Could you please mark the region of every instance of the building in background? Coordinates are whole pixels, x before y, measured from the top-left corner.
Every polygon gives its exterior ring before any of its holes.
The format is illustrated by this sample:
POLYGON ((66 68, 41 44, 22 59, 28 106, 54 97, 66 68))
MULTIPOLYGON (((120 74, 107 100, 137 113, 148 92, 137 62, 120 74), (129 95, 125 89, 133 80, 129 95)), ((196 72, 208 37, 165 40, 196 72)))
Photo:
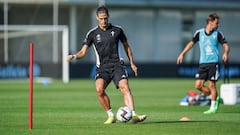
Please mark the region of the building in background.
MULTIPOLYGON (((121 25, 125 31, 134 54, 134 58, 139 67, 140 77, 165 77, 192 76, 196 70, 194 64, 198 63, 199 52, 197 46, 189 52, 185 58, 185 62, 186 66, 178 67, 175 63, 179 53, 185 45, 192 37, 194 31, 199 28, 204 27, 206 15, 216 11, 220 16, 221 25, 220 29, 225 35, 231 47, 230 60, 232 76, 240 77, 240 61, 238 53, 240 50, 240 26, 240 1, 236 0, 202 0, 200 1, 194 0, 108 0, 17 0, 2 0, 0 3, 0 24, 3 28, 0 32, 0 78, 6 78, 8 74, 4 73, 5 67, 11 65, 14 69, 20 65, 27 65, 28 61, 28 51, 26 48, 29 42, 35 42, 35 63, 39 70, 37 76, 50 76, 59 79, 62 75, 62 44, 63 31, 54 32, 54 28, 62 26, 67 27, 69 31, 69 53, 75 53, 81 48, 81 44, 88 30, 97 25, 95 17, 95 10, 99 4, 105 4, 110 10, 110 23, 121 25), (24 27, 33 26, 50 26, 48 32, 39 32, 11 31, 6 31, 6 27, 11 25, 24 26, 24 27), (6 55, 6 42, 8 54, 6 55), (6 41, 6 33, 7 32, 8 40, 6 41)), ((82 60, 70 64, 70 77, 88 77, 92 75, 92 69, 94 69, 95 57, 93 50, 82 60)))

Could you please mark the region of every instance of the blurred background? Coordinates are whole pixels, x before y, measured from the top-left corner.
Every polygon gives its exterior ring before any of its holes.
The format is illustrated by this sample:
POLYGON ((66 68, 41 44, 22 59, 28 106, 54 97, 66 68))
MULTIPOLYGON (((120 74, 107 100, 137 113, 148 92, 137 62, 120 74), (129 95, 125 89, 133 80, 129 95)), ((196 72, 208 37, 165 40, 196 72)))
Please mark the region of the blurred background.
MULTIPOLYGON (((187 43, 191 40, 193 35, 196 30, 205 26, 206 24, 205 18, 211 13, 215 12, 219 14, 220 18, 220 25, 219 29, 223 32, 231 48, 230 56, 227 73, 231 77, 240 78, 240 37, 239 39, 240 31, 240 0, 144 0, 0 0, 0 79, 24 78, 28 78, 29 54, 29 44, 34 42, 34 77, 49 77, 59 79, 63 79, 64 82, 68 82, 70 78, 94 78, 95 68, 95 56, 92 47, 86 57, 80 60, 67 64, 66 59, 67 55, 75 53, 80 49, 87 32, 97 25, 95 14, 96 8, 100 5, 106 5, 109 9, 110 13, 110 17, 109 21, 113 24, 122 26, 124 30, 132 49, 135 61, 139 70, 139 77, 146 78, 159 78, 194 77, 197 67, 199 56, 199 49, 197 44, 185 57, 183 64, 176 66, 176 61, 179 54, 187 43)), ((226 65, 220 62, 221 66, 220 70, 222 76, 226 75, 226 65)), ((129 75, 133 76, 130 68, 128 66, 129 75)), ((127 65, 129 60, 124 55, 127 65)), ((222 53, 222 47, 220 46, 220 52, 222 53)))

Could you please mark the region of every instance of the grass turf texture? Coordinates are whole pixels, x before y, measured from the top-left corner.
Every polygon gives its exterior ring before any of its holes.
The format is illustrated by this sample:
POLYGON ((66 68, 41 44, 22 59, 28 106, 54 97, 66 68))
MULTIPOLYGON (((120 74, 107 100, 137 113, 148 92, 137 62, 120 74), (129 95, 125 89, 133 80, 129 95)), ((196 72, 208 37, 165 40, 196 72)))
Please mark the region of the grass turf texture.
MULTIPOLYGON (((28 81, 0 81, 0 133, 3 135, 75 135, 119 135, 125 134, 132 135, 157 135, 161 134, 168 135, 191 135, 195 134, 208 135, 234 135, 240 133, 240 105, 233 105, 231 106, 221 105, 218 113, 214 115, 204 115, 203 111, 207 110, 210 106, 193 106, 187 107, 183 106, 179 106, 180 99, 184 97, 190 89, 194 89, 194 79, 130 79, 130 86, 135 100, 136 112, 140 114, 147 114, 148 118, 142 123, 136 124, 122 123, 118 122, 110 125, 104 125, 103 122, 107 119, 107 115, 103 110, 98 101, 95 90, 94 80, 87 79, 85 80, 73 80, 68 84, 64 84, 60 81, 55 80, 47 86, 38 83, 34 83, 33 110, 33 130, 28 130, 28 123, 29 90, 28 81), (186 122, 178 121, 184 116, 188 116, 191 120, 186 122)), ((123 105, 122 95, 120 91, 116 90, 114 85, 111 83, 106 91, 110 96, 112 108, 115 113, 119 107, 123 105)), ((217 84, 218 91, 220 88, 220 84, 223 84, 221 79, 217 84)), ((234 79, 230 83, 239 83, 240 80, 234 79)))

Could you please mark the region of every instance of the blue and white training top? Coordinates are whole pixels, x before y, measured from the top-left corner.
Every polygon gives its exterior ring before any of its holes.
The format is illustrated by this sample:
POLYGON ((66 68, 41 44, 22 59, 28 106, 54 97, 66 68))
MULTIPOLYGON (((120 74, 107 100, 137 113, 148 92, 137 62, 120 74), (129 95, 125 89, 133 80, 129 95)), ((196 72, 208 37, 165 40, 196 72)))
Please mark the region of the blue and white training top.
POLYGON ((218 47, 219 43, 223 44, 228 42, 225 39, 224 35, 218 30, 217 29, 212 31, 210 34, 208 34, 205 32, 205 28, 203 28, 196 31, 192 40, 195 43, 199 41, 200 54, 200 58, 199 62, 200 64, 207 63, 218 63, 219 61, 219 49, 218 47))

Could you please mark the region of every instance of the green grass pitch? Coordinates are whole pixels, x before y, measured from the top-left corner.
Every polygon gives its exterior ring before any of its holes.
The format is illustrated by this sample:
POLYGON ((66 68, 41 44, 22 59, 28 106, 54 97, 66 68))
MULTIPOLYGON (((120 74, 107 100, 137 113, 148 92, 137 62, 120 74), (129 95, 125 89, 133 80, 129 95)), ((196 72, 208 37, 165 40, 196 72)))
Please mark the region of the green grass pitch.
MULTIPOLYGON (((29 83, 27 80, 23 81, 12 81, 0 80, 0 133, 3 135, 126 135, 197 135, 235 135, 240 133, 240 105, 221 105, 218 113, 214 115, 205 115, 201 112, 208 110, 209 106, 190 106, 188 107, 179 105, 180 99, 184 97, 190 89, 194 89, 194 79, 130 79, 129 82, 135 102, 136 110, 137 114, 147 114, 148 118, 142 123, 137 124, 123 123, 118 122, 110 125, 105 125, 102 123, 106 120, 107 116, 98 101, 95 90, 94 80, 88 79, 81 79, 77 80, 71 80, 69 84, 64 84, 59 80, 55 80, 46 87, 40 83, 34 83, 33 98, 33 129, 29 131, 28 126, 29 89, 29 83), (191 120, 186 122, 178 121, 183 116, 188 116, 191 120)), ((122 93, 114 88, 116 87, 111 83, 107 89, 107 92, 110 96, 112 108, 115 113, 119 107, 123 105, 122 93)), ((223 81, 219 80, 217 83, 218 92, 223 81)), ((233 79, 230 83, 240 83, 240 79, 233 79)))

